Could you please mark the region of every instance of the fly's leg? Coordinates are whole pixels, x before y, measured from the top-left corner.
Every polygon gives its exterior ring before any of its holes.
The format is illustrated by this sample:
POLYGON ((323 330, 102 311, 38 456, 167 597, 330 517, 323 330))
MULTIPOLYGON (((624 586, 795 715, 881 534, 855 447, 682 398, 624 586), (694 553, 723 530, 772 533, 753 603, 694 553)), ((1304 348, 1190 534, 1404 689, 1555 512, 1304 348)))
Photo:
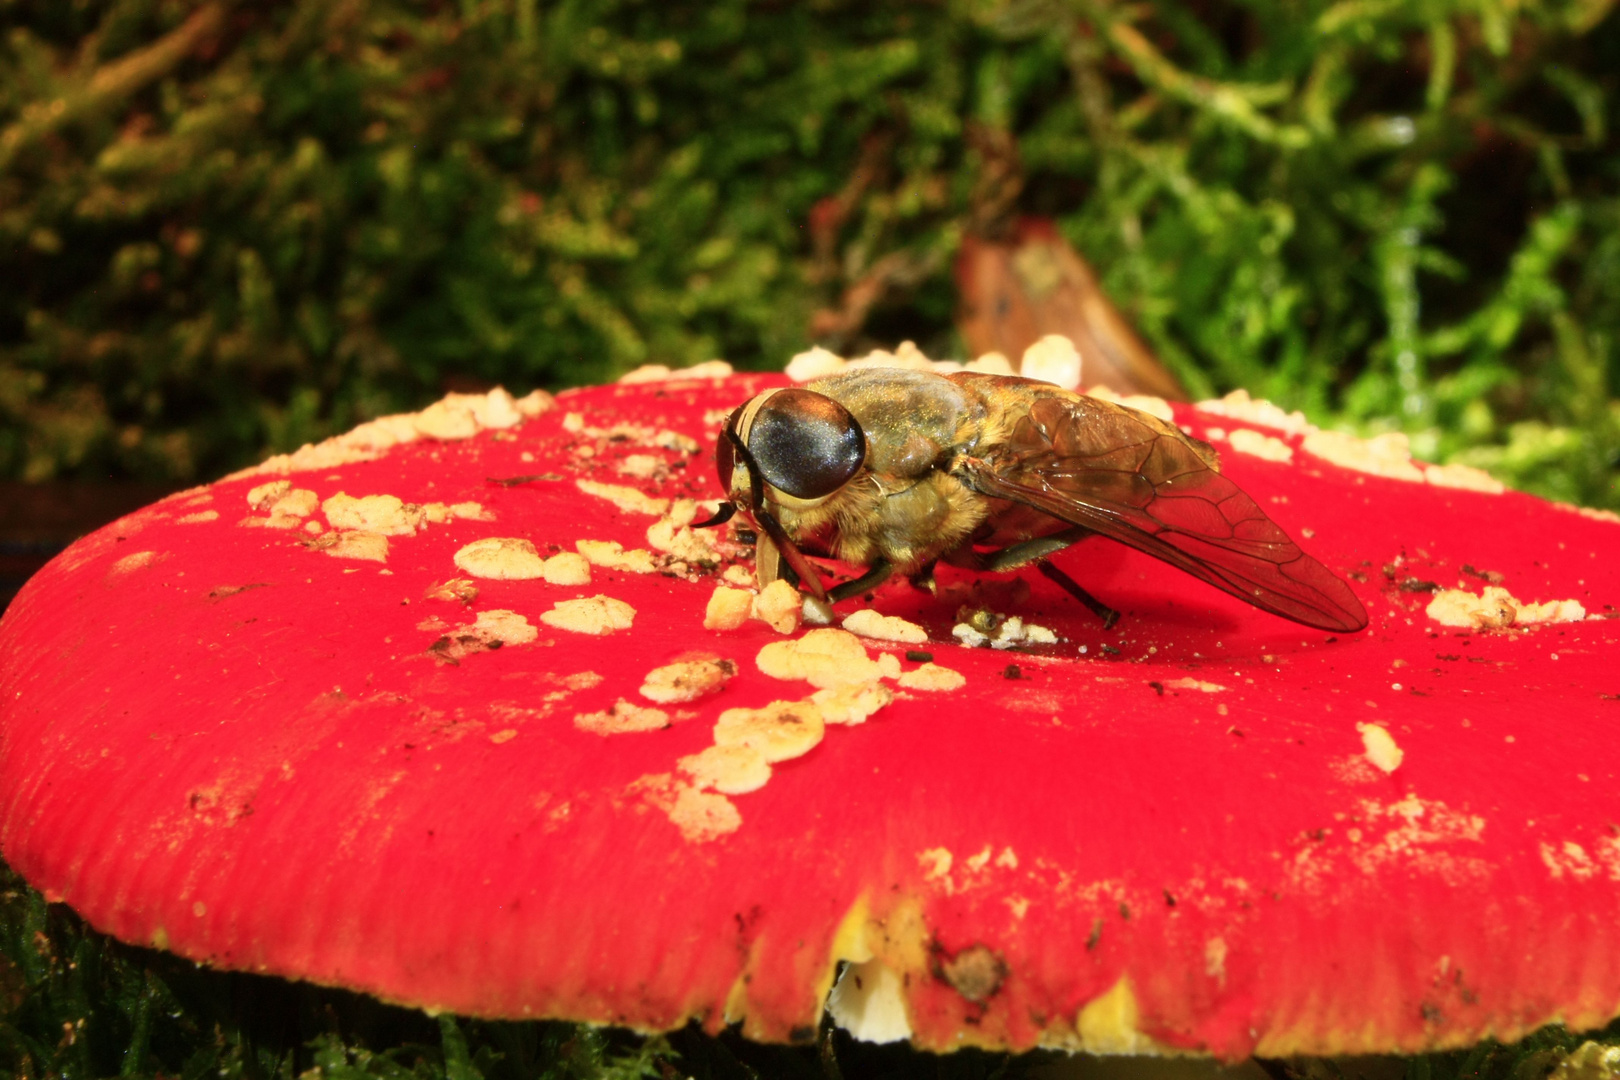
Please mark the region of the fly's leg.
POLYGON ((895 567, 885 560, 879 560, 871 565, 866 572, 859 577, 838 585, 827 591, 829 601, 835 603, 853 596, 881 584, 891 576, 895 567))
POLYGON ((988 554, 977 556, 976 569, 994 572, 1008 571, 1033 563, 1041 573, 1082 604, 1103 622, 1105 629, 1111 629, 1118 621, 1120 614, 1094 597, 1066 574, 1048 561, 1050 556, 1088 535, 1090 530, 1075 528, 1048 537, 1024 541, 988 554))
POLYGON ((1085 606, 1102 621, 1105 629, 1111 629, 1119 619, 1120 613, 1099 601, 1061 570, 1043 558, 1037 564, 1038 570, 1085 606))
POLYGON ((908 580, 913 587, 933 594, 937 592, 935 576, 935 569, 939 560, 935 559, 924 564, 908 576, 908 580))

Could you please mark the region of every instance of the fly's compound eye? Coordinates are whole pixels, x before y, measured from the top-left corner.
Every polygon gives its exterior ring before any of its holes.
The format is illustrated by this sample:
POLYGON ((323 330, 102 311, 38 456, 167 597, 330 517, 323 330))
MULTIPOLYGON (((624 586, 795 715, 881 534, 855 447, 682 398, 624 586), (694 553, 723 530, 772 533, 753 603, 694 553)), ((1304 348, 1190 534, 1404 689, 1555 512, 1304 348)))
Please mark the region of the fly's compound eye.
POLYGON ((735 452, 728 434, 735 432, 744 407, 738 407, 728 416, 721 434, 716 442, 716 465, 722 490, 729 494, 732 490, 732 479, 735 467, 735 452))
POLYGON ((780 390, 761 401, 744 437, 749 452, 767 484, 795 498, 810 500, 828 496, 848 482, 863 465, 866 454, 865 437, 857 421, 841 404, 822 394, 798 387, 780 390))

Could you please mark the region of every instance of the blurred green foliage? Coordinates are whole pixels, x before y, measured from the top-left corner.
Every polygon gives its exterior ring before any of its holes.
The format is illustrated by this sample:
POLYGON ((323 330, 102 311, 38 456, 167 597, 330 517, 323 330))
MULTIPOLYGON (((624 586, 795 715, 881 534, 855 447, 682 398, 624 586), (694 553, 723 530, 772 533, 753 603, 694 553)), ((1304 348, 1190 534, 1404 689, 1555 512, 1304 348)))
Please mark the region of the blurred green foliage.
POLYGON ((1332 424, 1409 432, 1420 456, 1485 465, 1510 482, 1561 498, 1618 506, 1620 319, 1620 21, 1608 0, 994 0, 649 3, 644 0, 306 0, 277 4, 151 0, 0 0, 0 477, 131 476, 175 482, 199 479, 457 387, 503 382, 517 390, 605 379, 643 362, 778 366, 813 337, 846 351, 911 337, 936 356, 957 354, 950 262, 964 233, 994 231, 1012 212, 1048 216, 1102 272, 1106 287, 1196 395, 1243 386, 1332 424))

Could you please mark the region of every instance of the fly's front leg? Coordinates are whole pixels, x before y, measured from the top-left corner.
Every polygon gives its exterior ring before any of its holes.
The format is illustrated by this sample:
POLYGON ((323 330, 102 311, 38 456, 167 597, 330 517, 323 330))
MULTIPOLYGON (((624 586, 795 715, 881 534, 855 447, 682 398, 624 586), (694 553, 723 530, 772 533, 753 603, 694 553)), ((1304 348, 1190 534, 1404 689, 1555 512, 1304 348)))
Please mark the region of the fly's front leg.
POLYGON ((935 571, 938 560, 933 558, 908 575, 908 580, 913 587, 933 594, 937 594, 937 584, 935 578, 935 571))
POLYGON ((1050 556, 1090 534, 1089 530, 1077 527, 1051 536, 1020 542, 989 553, 966 552, 953 554, 949 561, 982 571, 1007 572, 1034 562, 1041 573, 1082 604, 1103 622, 1105 629, 1112 629, 1121 615, 1094 597, 1066 574, 1048 561, 1050 556), (962 555, 972 556, 963 562, 962 555))
POLYGON ((886 560, 878 559, 859 577, 838 585, 827 591, 829 601, 834 603, 859 594, 884 582, 892 575, 894 566, 886 560))

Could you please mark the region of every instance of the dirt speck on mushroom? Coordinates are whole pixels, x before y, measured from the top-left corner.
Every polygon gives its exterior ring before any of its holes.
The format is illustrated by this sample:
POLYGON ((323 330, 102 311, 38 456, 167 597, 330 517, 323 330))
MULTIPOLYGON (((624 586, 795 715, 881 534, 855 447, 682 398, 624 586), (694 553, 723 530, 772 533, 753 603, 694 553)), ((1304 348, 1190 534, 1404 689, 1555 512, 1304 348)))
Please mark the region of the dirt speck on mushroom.
POLYGON ((984 944, 974 944, 951 956, 936 952, 934 967, 935 974, 948 983, 966 1000, 977 1003, 985 1001, 999 989, 1009 971, 1004 959, 984 944))
POLYGON ((470 605, 478 598, 480 590, 472 580, 465 578, 455 578, 444 582, 435 584, 424 592, 424 599, 433 600, 459 602, 470 605))

